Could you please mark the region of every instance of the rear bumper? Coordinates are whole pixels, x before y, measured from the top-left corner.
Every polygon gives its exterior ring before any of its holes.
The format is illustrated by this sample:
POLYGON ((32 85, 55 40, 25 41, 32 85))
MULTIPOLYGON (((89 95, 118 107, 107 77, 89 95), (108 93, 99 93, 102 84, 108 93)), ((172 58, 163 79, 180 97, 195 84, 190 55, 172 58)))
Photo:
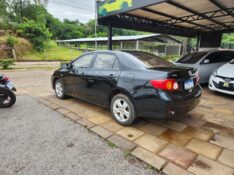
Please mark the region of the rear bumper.
POLYGON ((179 100, 181 101, 166 100, 154 95, 154 96, 149 97, 147 100, 143 99, 139 100, 139 98, 136 103, 136 107, 137 115, 140 117, 156 118, 160 119, 161 118, 172 118, 179 115, 187 113, 191 111, 197 107, 199 105, 202 93, 202 92, 201 88, 197 89, 193 96, 191 98, 183 99, 179 100))

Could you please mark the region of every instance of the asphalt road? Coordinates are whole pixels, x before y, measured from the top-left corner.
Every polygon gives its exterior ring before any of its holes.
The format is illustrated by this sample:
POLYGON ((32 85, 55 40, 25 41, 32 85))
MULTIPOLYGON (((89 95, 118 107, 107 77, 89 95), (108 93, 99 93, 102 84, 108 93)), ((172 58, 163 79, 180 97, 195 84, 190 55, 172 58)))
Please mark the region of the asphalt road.
POLYGON ((113 175, 117 174, 124 175, 133 175, 156 174, 151 170, 146 168, 139 161, 132 157, 125 157, 122 151, 116 148, 112 148, 100 138, 79 125, 62 116, 62 115, 50 109, 31 97, 27 96, 18 96, 16 105, 9 109, 0 109, 0 175, 11 175, 15 174, 32 175, 57 175, 61 174, 72 175, 76 174, 89 175, 113 175))

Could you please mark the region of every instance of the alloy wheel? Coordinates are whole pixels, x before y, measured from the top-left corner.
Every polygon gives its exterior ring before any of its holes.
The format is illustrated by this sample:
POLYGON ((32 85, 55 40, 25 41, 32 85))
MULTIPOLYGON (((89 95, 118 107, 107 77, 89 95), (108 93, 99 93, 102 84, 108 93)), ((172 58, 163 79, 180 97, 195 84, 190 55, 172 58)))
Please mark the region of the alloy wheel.
POLYGON ((130 115, 130 108, 128 103, 123 99, 116 99, 114 102, 113 107, 113 111, 115 118, 121 122, 125 122, 129 119, 130 115))

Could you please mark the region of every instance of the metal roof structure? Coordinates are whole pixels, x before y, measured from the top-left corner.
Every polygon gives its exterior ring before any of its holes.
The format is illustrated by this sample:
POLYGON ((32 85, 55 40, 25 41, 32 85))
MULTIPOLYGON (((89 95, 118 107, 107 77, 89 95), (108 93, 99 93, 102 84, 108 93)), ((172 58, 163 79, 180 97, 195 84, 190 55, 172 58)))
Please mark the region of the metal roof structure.
POLYGON ((190 37, 194 37, 206 33, 221 33, 234 32, 234 0, 105 0, 107 1, 98 2, 98 20, 99 24, 105 25, 109 26, 111 22, 111 27, 123 28, 144 31, 190 37), (117 8, 117 5, 121 6, 121 8, 117 8))
MULTIPOLYGON (((143 35, 125 36, 115 36, 111 39, 114 41, 134 41, 138 40, 145 41, 153 41, 165 43, 174 43, 179 44, 183 43, 179 40, 173 37, 168 35, 156 34, 151 34, 147 35, 143 35)), ((62 40, 57 40, 58 43, 71 42, 69 43, 76 42, 96 42, 94 41, 101 42, 106 42, 108 41, 108 37, 99 37, 97 38, 80 38, 76 39, 62 40)))

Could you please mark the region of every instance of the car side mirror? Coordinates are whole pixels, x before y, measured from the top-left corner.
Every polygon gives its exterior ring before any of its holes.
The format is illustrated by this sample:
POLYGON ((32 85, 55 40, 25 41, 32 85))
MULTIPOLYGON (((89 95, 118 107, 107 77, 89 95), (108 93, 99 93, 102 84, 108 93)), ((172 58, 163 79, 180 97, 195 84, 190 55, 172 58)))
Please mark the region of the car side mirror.
POLYGON ((210 62, 210 60, 208 59, 206 59, 202 62, 205 64, 209 64, 210 62))
POLYGON ((61 67, 63 69, 69 69, 69 65, 67 64, 62 64, 61 67))

